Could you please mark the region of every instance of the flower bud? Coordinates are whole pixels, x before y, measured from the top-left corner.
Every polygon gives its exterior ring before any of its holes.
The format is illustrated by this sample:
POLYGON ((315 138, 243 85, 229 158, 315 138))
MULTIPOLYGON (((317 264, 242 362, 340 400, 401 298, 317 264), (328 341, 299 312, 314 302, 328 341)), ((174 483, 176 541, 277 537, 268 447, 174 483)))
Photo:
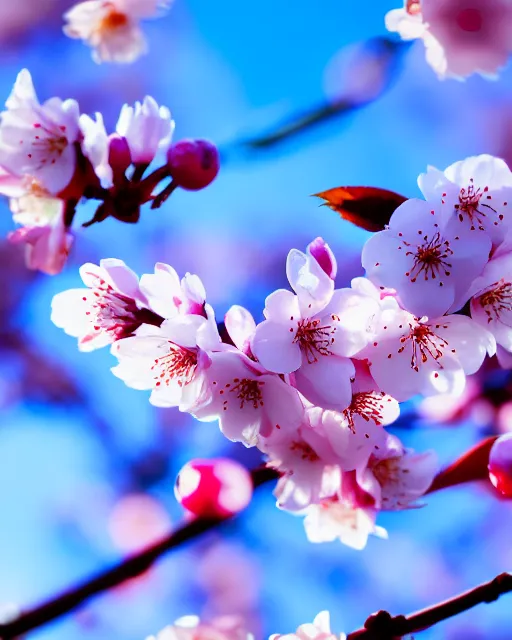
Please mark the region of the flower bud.
POLYGON ((505 497, 512 498, 512 432, 498 438, 492 447, 489 457, 489 464, 488 466, 490 479, 495 488, 505 497))
POLYGON ((205 140, 183 140, 170 147, 167 153, 167 160, 170 174, 174 182, 184 189, 191 190, 199 190, 207 186, 214 180, 218 173, 219 169, 219 156, 216 146, 205 140))
POLYGON ((332 279, 336 278, 337 268, 337 263, 334 255, 328 244, 320 237, 318 237, 310 243, 307 248, 307 252, 316 260, 324 272, 332 279))
POLYGON ((253 485, 249 472, 241 464, 229 459, 217 458, 215 459, 195 459, 186 464, 179 473, 175 487, 175 495, 185 509, 197 516, 212 518, 224 518, 239 512, 248 505, 252 497, 253 485))
POLYGON ((122 179, 131 163, 131 154, 127 139, 117 134, 112 134, 109 138, 109 152, 108 161, 112 169, 115 183, 122 179))

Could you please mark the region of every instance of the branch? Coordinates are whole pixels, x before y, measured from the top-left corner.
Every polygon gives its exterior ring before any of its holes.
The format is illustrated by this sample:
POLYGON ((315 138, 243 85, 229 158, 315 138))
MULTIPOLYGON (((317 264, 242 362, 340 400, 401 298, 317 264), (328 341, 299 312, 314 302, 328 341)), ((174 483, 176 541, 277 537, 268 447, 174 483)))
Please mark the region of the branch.
POLYGON ((388 612, 381 611, 369 617, 362 628, 349 634, 346 640, 393 640, 401 638, 405 635, 418 632, 429 628, 442 621, 466 611, 479 604, 492 602, 498 599, 501 595, 512 592, 512 573, 502 573, 492 580, 477 587, 445 601, 407 616, 400 615, 392 617, 388 612))
MULTIPOLYGON (((35 608, 27 611, 11 622, 0 626, 0 640, 8 640, 40 627, 72 611, 94 596, 104 592, 142 574, 150 568, 156 560, 169 551, 206 532, 216 527, 232 517, 215 519, 196 518, 178 528, 168 536, 151 546, 81 584, 35 608)), ((269 481, 277 478, 277 473, 273 469, 259 468, 252 471, 252 479, 255 488, 269 481)))

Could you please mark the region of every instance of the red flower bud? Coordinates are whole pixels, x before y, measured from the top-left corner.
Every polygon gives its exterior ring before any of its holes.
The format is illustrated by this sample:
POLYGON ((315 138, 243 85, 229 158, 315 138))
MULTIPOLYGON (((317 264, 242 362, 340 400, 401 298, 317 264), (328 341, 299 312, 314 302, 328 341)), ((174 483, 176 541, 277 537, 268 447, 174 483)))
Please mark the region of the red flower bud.
POLYGON ((249 472, 240 464, 230 459, 219 458, 210 460, 204 459, 196 459, 189 462, 181 470, 176 481, 175 495, 184 508, 195 515, 212 518, 224 518, 239 512, 248 505, 252 497, 253 485, 249 472))
POLYGON ((170 147, 167 153, 167 160, 170 174, 176 184, 181 187, 188 190, 199 190, 207 186, 214 180, 218 173, 220 164, 217 148, 211 143, 205 140, 183 140, 170 147))
POLYGON ((505 497, 512 498, 512 432, 498 438, 491 448, 488 467, 490 479, 495 488, 505 497))

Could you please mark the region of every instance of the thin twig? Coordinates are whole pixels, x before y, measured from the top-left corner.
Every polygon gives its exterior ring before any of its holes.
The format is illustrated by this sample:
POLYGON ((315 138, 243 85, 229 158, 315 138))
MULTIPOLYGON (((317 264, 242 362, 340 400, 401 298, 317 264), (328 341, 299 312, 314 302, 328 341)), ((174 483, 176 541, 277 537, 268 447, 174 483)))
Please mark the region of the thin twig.
POLYGON ((492 602, 498 599, 501 595, 512 592, 512 573, 502 573, 492 580, 452 598, 430 607, 408 615, 391 616, 388 612, 381 611, 369 617, 362 628, 349 634, 346 640, 393 640, 401 638, 405 635, 422 631, 431 627, 442 621, 466 611, 479 604, 492 602))
MULTIPOLYGON (((40 627, 74 610, 92 597, 115 587, 130 579, 140 576, 152 566, 156 560, 169 551, 214 528, 231 517, 217 519, 197 518, 184 524, 169 535, 146 549, 126 559, 122 562, 39 606, 27 611, 11 622, 0 626, 0 639, 8 640, 40 627)), ((265 468, 259 468, 252 472, 253 485, 257 487, 270 480, 277 478, 277 473, 273 470, 265 468)))

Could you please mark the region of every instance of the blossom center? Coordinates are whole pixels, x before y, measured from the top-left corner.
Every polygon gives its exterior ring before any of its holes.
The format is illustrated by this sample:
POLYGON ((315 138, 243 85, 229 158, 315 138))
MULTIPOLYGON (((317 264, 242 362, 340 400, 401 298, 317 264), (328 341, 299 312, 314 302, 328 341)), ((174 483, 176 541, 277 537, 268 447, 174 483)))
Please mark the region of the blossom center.
POLYGON ((151 368, 156 374, 155 378, 157 388, 163 383, 168 386, 172 381, 176 380, 180 388, 185 386, 191 382, 194 376, 197 365, 197 354, 193 351, 184 348, 169 341, 169 352, 160 358, 156 358, 151 368))
POLYGON ((356 432, 354 418, 357 415, 367 422, 373 421, 378 426, 382 424, 384 407, 383 402, 384 392, 379 392, 371 391, 369 392, 361 392, 354 394, 350 405, 343 413, 348 423, 349 429, 355 434, 356 432))
POLYGON ((503 312, 512 312, 512 283, 502 279, 490 285, 490 288, 479 297, 479 301, 487 316, 489 323, 494 320, 499 320, 503 312))
POLYGON ((110 32, 125 28, 129 23, 129 19, 127 15, 117 9, 114 5, 109 2, 106 6, 107 12, 101 20, 98 26, 97 31, 101 33, 110 32))
MULTIPOLYGON (((54 165, 66 149, 69 143, 64 133, 66 129, 65 125, 45 124, 37 122, 33 125, 34 135, 28 142, 29 147, 27 156, 31 163, 36 165, 35 169, 39 170, 49 165, 54 165)), ((20 140, 20 144, 24 144, 25 140, 20 140)))
POLYGON ((254 409, 257 409, 264 406, 262 391, 265 382, 247 378, 236 378, 232 381, 236 384, 230 387, 230 392, 235 394, 237 399, 240 401, 240 409, 243 409, 246 403, 254 409))
MULTIPOLYGON (((430 358, 436 362, 444 355, 444 349, 448 347, 448 342, 433 332, 430 326, 423 324, 417 324, 416 326, 410 325, 410 333, 401 337, 400 340, 401 346, 398 350, 399 354, 403 353, 408 346, 411 345, 411 368, 418 373, 419 366, 425 364, 430 358)), ((446 324, 441 327, 447 328, 446 324)), ((438 366, 443 367, 439 362, 438 366)), ((440 328, 442 325, 436 325, 440 328)), ((391 354, 387 357, 390 358, 391 354)))
POLYGON ((320 460, 320 459, 316 452, 312 448, 311 446, 304 441, 293 441, 290 445, 290 450, 297 453, 303 461, 315 462, 320 460))
MULTIPOLYGON (((450 276, 452 264, 448 261, 453 252, 450 247, 450 242, 442 238, 439 232, 436 232, 430 240, 425 234, 424 239, 424 244, 416 247, 415 251, 411 250, 406 252, 406 256, 412 256, 413 260, 412 268, 405 275, 414 283, 422 274, 424 281, 439 278, 439 285, 443 287, 443 275, 446 277, 450 276)), ((410 247, 410 243, 403 243, 410 247)))
MULTIPOLYGON (((313 363, 318 361, 318 356, 327 356, 332 355, 331 346, 334 342, 334 335, 336 328, 330 325, 322 325, 320 319, 305 319, 298 322, 298 327, 293 342, 299 345, 302 351, 305 355, 309 364, 313 363)), ((335 315, 332 320, 336 320, 335 315)))
MULTIPOLYGON (((401 470, 400 463, 402 458, 398 456, 379 461, 372 467, 372 471, 375 477, 381 486, 396 483, 398 482, 401 470)), ((403 468, 402 472, 405 473, 409 471, 403 468)))
POLYGON ((91 320, 95 331, 104 331, 112 335, 116 340, 125 337, 134 331, 136 327, 140 324, 136 319, 135 315, 138 310, 134 300, 116 291, 104 279, 98 279, 96 286, 91 290, 92 296, 84 296, 83 300, 88 306, 88 310, 85 312, 87 316, 91 316, 91 320))
POLYGON ((496 211, 488 204, 481 204, 481 200, 484 194, 488 192, 488 187, 480 188, 475 189, 473 178, 471 178, 468 188, 461 188, 459 195, 459 203, 454 205, 457 211, 459 219, 462 222, 465 216, 471 222, 471 230, 475 230, 478 226, 478 230, 484 230, 483 220, 486 216, 486 212, 481 210, 483 206, 494 212, 496 211))
POLYGON ((483 25, 483 19, 481 11, 475 8, 467 8, 462 10, 457 13, 456 20, 458 25, 463 31, 470 32, 477 32, 481 30, 483 25))

